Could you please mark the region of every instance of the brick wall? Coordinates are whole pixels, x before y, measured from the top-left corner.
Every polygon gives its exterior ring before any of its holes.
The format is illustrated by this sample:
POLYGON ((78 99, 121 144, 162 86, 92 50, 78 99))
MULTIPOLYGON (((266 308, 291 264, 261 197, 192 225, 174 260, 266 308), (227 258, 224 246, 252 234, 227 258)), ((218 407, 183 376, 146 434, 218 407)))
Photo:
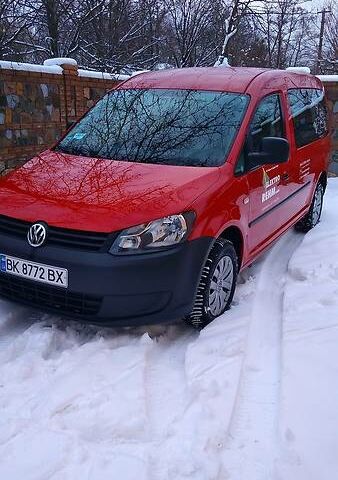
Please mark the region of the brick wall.
POLYGON ((20 164, 53 144, 67 128, 67 123, 77 119, 101 97, 110 89, 123 80, 124 76, 116 76, 94 72, 79 70, 76 64, 63 64, 59 66, 37 66, 4 62, 0 62, 0 173, 20 164))

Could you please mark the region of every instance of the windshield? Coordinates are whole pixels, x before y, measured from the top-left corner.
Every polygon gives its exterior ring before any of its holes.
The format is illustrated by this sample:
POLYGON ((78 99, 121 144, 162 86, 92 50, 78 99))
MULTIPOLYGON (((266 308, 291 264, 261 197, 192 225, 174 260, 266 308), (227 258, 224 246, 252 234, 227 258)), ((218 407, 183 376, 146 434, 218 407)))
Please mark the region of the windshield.
POLYGON ((234 93, 185 90, 143 89, 119 89, 109 93, 71 130, 57 146, 56 150, 66 153, 91 157, 145 163, 190 166, 218 166, 224 162, 243 118, 248 102, 248 96, 234 93))

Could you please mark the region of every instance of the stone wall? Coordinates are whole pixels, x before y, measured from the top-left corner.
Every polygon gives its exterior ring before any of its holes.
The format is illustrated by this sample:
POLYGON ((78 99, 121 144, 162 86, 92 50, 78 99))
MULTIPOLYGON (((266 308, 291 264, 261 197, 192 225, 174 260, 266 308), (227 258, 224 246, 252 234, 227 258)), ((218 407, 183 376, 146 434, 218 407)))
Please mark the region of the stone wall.
POLYGON ((22 163, 41 151, 54 144, 66 129, 68 123, 77 119, 81 116, 100 98, 110 89, 128 77, 78 69, 76 63, 70 59, 59 59, 59 65, 49 63, 42 65, 21 64, 12 62, 0 62, 0 173, 22 163))
MULTIPOLYGON (((106 73, 88 71, 79 69, 75 61, 71 59, 54 59, 46 61, 44 65, 35 65, 20 63, 0 61, 0 174, 6 170, 14 167, 54 144, 66 129, 68 123, 76 120, 80 117, 108 90, 129 77, 121 75, 113 75, 106 73)), ((331 172, 338 175, 338 76, 319 76, 324 84, 330 108, 333 113, 333 139, 332 160, 330 168, 331 172)))

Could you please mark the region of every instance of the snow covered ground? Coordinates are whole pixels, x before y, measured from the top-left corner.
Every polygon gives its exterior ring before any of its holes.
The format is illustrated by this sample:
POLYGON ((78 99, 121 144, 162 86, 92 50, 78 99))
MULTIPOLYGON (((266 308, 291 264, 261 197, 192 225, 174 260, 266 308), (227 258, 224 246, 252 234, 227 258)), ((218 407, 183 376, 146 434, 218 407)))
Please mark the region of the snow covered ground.
POLYGON ((251 268, 242 273, 233 308, 199 334, 183 326, 170 327, 164 335, 154 340, 141 330, 117 331, 101 330, 66 324, 61 319, 36 313, 28 309, 2 301, 0 307, 0 478, 8 480, 122 480, 228 480, 332 480, 338 473, 338 218, 338 180, 330 180, 322 223, 306 236, 291 231, 251 268))

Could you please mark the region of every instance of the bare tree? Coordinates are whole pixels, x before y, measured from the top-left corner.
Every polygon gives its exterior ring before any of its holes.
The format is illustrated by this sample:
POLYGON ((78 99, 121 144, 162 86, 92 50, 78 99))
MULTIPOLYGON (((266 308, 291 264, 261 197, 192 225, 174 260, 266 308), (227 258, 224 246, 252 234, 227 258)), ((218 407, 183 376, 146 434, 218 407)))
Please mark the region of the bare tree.
POLYGON ((163 18, 163 10, 158 0, 143 0, 136 3, 132 0, 93 0, 85 0, 84 5, 86 19, 86 25, 81 28, 79 54, 84 64, 97 69, 115 71, 139 69, 152 66, 158 56, 157 46, 159 42, 161 22, 163 18), (95 4, 95 11, 92 9, 95 4))
POLYGON ((263 0, 258 2, 251 0, 0 0, 0 59, 6 59, 39 63, 50 57, 66 56, 75 58, 79 65, 100 71, 127 72, 137 69, 161 68, 169 65, 178 67, 212 65, 219 56, 218 65, 229 58, 231 65, 263 66, 277 68, 298 64, 316 65, 319 47, 317 38, 322 38, 320 63, 320 72, 334 72, 336 67, 337 41, 338 36, 336 1, 328 0, 322 8, 333 13, 325 15, 320 36, 320 14, 305 8, 306 0, 263 0))
POLYGON ((322 61, 319 67, 322 73, 326 72, 337 73, 338 69, 338 5, 336 1, 330 1, 324 4, 323 9, 329 12, 326 17, 326 21, 324 25, 323 46, 322 61))
POLYGON ((199 65, 207 53, 209 48, 202 40, 204 34, 210 25, 211 15, 210 3, 204 0, 164 0, 168 11, 166 32, 171 53, 176 66, 181 67, 199 65))
POLYGON ((43 58, 50 57, 64 57, 76 55, 80 52, 81 42, 81 35, 85 28, 93 22, 98 11, 103 7, 105 0, 94 1, 89 9, 86 8, 86 3, 79 0, 31 0, 29 37, 26 41, 26 45, 34 49, 38 55, 43 58))
POLYGON ((304 18, 310 13, 302 7, 306 0, 277 0, 272 2, 264 2, 261 7, 260 11, 256 12, 256 25, 265 39, 267 44, 267 56, 266 60, 267 66, 277 68, 283 68, 291 64, 294 50, 297 45, 296 40, 297 34, 304 26, 304 18))
POLYGON ((225 21, 225 35, 222 47, 221 53, 216 61, 215 66, 227 66, 228 64, 229 43, 232 37, 237 33, 240 22, 253 0, 240 1, 242 0, 234 0, 229 10, 229 14, 225 21))
POLYGON ((11 0, 0 0, 0 59, 20 60, 31 53, 30 49, 22 48, 20 44, 24 39, 27 34, 31 19, 31 7, 29 1, 11 0))

